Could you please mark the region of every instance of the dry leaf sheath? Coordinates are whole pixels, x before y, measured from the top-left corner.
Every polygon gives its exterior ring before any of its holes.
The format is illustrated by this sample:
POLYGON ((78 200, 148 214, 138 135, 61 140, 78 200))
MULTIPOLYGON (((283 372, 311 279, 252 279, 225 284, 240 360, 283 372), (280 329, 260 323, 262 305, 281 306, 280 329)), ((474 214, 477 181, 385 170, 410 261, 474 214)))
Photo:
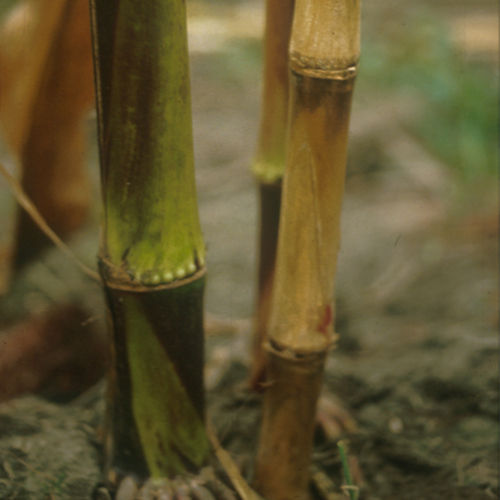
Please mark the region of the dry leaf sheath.
POLYGON ((263 419, 256 466, 256 487, 269 500, 301 499, 308 497, 309 466, 316 404, 321 385, 325 357, 334 339, 334 280, 340 233, 340 216, 344 184, 350 105, 359 52, 359 2, 355 0, 297 0, 290 46, 290 99, 288 148, 281 209, 280 229, 267 350, 268 356, 267 390, 265 395, 263 419))
MULTIPOLYGON (((21 165, 21 185, 51 227, 63 238, 81 226, 86 217, 90 201, 89 184, 85 153, 86 148, 84 118, 94 102, 88 0, 24 0, 10 12, 0 31, 0 123, 7 144, 21 165)), ((27 214, 20 210, 17 218, 16 239, 12 253, 14 268, 19 269, 37 257, 49 242, 27 214)))

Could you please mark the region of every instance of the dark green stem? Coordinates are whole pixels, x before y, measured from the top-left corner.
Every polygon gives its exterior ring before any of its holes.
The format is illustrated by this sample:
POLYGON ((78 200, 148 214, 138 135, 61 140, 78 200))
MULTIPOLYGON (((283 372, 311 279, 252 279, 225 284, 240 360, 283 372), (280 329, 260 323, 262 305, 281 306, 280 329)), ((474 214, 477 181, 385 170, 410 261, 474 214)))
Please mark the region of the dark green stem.
POLYGON ((124 475, 130 472, 140 477, 170 477, 187 471, 196 472, 205 462, 209 451, 204 424, 203 359, 203 299, 204 277, 182 286, 149 292, 124 291, 107 287, 106 292, 113 328, 112 366, 110 371, 109 409, 108 414, 111 439, 108 444, 107 459, 108 477, 113 474, 124 475))
POLYGON ((112 364, 109 376, 109 436, 106 448, 107 477, 114 484, 127 474, 143 480, 147 478, 168 478, 198 471, 207 461, 209 448, 204 422, 203 369, 203 301, 205 251, 198 219, 194 176, 189 71, 187 45, 185 3, 181 0, 91 0, 93 28, 104 212, 100 254, 100 271, 104 282, 112 327, 112 364))

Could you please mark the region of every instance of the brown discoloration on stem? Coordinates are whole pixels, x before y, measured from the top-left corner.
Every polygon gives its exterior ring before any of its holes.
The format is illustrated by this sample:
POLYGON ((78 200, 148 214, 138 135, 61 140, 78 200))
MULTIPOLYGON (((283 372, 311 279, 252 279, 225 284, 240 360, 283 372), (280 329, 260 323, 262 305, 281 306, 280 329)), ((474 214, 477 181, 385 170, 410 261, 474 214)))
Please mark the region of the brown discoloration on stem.
POLYGON ((266 498, 274 500, 308 500, 309 466, 315 420, 315 407, 321 386, 325 354, 313 355, 294 359, 287 356, 279 349, 271 347, 268 360, 268 386, 265 396, 263 418, 259 443, 255 476, 255 488, 266 498))
POLYGON ((293 84, 288 161, 288 168, 285 179, 280 226, 280 251, 277 263, 270 328, 270 337, 279 344, 289 346, 297 352, 315 352, 327 349, 333 339, 332 323, 321 329, 325 308, 333 306, 333 287, 340 236, 340 216, 344 184, 348 125, 353 81, 337 82, 293 74, 293 84))
POLYGON ((265 359, 263 344, 267 338, 272 294, 279 223, 281 196, 281 182, 274 184, 261 184, 259 189, 260 199, 259 269, 256 319, 254 327, 253 348, 253 358, 251 376, 251 386, 257 390, 264 377, 265 359))
POLYGON ((250 379, 252 387, 258 388, 264 373, 264 362, 263 343, 267 336, 279 224, 282 182, 285 160, 289 84, 288 79, 288 51, 295 0, 266 0, 266 21, 264 47, 263 89, 258 147, 253 169, 259 184, 260 208, 259 261, 257 307, 253 341, 253 360, 250 379))

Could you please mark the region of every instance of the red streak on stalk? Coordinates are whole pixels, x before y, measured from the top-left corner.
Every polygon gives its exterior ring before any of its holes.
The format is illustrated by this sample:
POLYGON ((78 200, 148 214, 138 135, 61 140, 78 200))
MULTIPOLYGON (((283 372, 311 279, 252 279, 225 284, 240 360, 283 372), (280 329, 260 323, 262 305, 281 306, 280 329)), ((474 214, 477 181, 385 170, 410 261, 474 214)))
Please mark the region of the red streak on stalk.
POLYGON ((321 321, 318 326, 318 331, 322 333, 326 336, 328 335, 328 334, 327 330, 329 325, 332 323, 333 319, 333 314, 331 305, 327 305, 325 309, 324 315, 322 320, 321 321))

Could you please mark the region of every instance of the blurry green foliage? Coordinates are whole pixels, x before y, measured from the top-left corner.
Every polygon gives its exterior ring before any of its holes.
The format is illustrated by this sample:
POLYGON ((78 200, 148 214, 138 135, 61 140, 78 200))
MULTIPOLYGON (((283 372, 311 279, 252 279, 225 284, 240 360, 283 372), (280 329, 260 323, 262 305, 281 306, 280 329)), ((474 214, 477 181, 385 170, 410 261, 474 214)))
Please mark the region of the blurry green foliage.
POLYGON ((497 162, 498 86, 496 66, 492 63, 467 60, 454 44, 444 23, 428 14, 414 14, 406 20, 393 26, 375 33, 373 29, 364 36, 359 76, 357 80, 358 92, 379 92, 412 95, 422 103, 421 111, 412 123, 407 124, 432 152, 462 175, 465 180, 471 180, 496 173, 497 162))
POLYGON ((15 4, 17 0, 0 0, 0 20, 2 19, 5 14, 9 11, 11 7, 15 4))

